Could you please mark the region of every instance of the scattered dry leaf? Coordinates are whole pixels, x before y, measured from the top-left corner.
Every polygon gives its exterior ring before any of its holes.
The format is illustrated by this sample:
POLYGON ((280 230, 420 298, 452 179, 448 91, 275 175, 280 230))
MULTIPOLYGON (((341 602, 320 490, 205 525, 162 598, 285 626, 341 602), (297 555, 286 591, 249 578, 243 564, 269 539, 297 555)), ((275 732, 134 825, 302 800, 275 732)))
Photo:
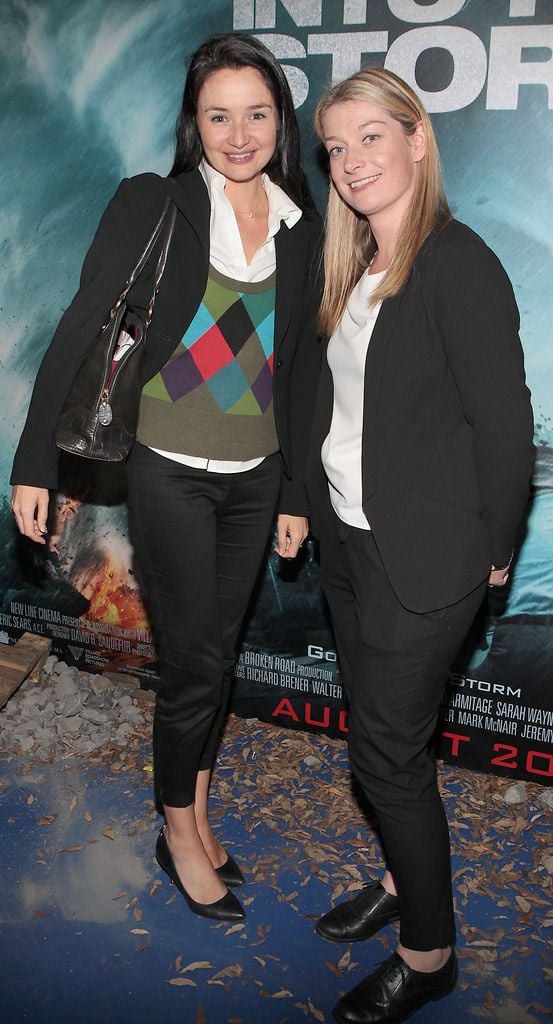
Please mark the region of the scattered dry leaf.
POLYGON ((179 972, 184 973, 194 971, 200 969, 210 969, 214 966, 208 961, 196 961, 184 966, 178 967, 179 972))
POLYGON ((221 970, 214 975, 212 980, 224 978, 232 978, 241 977, 244 972, 244 969, 242 965, 237 963, 238 964, 231 965, 221 970))
POLYGON ((225 935, 230 935, 242 930, 247 926, 243 923, 238 923, 232 926, 225 931, 225 935))

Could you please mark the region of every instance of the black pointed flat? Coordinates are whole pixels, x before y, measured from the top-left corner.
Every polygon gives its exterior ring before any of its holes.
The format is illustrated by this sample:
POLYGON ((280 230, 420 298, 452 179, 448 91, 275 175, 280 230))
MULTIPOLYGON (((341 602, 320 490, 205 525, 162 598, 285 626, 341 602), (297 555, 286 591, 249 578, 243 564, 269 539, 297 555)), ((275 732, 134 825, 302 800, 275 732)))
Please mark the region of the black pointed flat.
POLYGON ((192 899, 182 884, 175 867, 166 839, 165 826, 163 826, 157 840, 155 853, 158 864, 166 873, 184 897, 190 909, 199 916, 221 921, 242 921, 245 917, 245 911, 234 894, 229 891, 222 897, 213 903, 206 904, 200 903, 192 899))
POLYGON ((222 881, 228 886, 233 886, 238 887, 245 884, 245 879, 238 865, 231 855, 228 855, 226 860, 223 865, 214 869, 222 881))

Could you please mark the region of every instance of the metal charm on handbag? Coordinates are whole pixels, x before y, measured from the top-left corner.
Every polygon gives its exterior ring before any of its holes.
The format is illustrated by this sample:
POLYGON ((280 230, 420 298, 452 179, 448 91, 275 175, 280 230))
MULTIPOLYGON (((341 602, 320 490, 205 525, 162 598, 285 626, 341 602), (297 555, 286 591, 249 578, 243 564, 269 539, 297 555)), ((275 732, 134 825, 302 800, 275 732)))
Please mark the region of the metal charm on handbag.
POLYGON ((140 355, 153 314, 155 302, 165 267, 176 215, 176 208, 168 196, 158 222, 142 254, 75 377, 56 427, 55 440, 59 448, 82 457, 107 461, 121 461, 126 458, 135 439, 142 383, 140 373, 140 355), (126 325, 127 294, 139 276, 160 239, 161 247, 156 269, 154 288, 143 323, 126 325))

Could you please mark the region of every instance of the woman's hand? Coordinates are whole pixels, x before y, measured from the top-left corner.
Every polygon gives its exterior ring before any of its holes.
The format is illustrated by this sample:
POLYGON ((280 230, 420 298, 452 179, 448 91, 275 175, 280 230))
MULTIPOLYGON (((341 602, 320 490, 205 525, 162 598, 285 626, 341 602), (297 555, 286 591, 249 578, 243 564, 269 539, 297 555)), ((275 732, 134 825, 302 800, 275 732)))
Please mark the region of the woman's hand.
POLYGON ((509 565, 502 568, 496 568, 492 569, 489 575, 488 582, 488 587, 502 587, 507 583, 509 576, 509 565))
POLYGON ((23 535, 40 544, 45 544, 45 536, 47 532, 47 520, 49 500, 49 492, 47 488, 35 487, 27 485, 15 485, 12 492, 12 508, 18 528, 23 535))
POLYGON ((278 545, 275 547, 275 551, 283 558, 294 558, 297 554, 308 534, 308 521, 306 517, 283 514, 279 514, 277 520, 278 545))

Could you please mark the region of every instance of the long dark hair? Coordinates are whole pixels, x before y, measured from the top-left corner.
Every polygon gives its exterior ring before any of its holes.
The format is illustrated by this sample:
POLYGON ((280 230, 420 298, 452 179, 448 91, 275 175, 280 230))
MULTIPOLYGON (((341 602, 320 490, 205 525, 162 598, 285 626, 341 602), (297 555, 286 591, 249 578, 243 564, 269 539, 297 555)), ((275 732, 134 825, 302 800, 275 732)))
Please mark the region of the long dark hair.
POLYGON ((300 162, 299 132, 289 85, 281 66, 269 49, 253 36, 237 33, 226 33, 213 36, 206 40, 191 57, 186 78, 181 109, 176 128, 176 144, 174 161, 169 176, 174 177, 182 172, 196 169, 202 159, 203 151, 196 123, 196 115, 199 93, 206 79, 217 70, 251 67, 260 73, 271 93, 278 112, 279 123, 275 152, 264 170, 272 181, 281 187, 299 207, 306 211, 314 206, 300 162))

